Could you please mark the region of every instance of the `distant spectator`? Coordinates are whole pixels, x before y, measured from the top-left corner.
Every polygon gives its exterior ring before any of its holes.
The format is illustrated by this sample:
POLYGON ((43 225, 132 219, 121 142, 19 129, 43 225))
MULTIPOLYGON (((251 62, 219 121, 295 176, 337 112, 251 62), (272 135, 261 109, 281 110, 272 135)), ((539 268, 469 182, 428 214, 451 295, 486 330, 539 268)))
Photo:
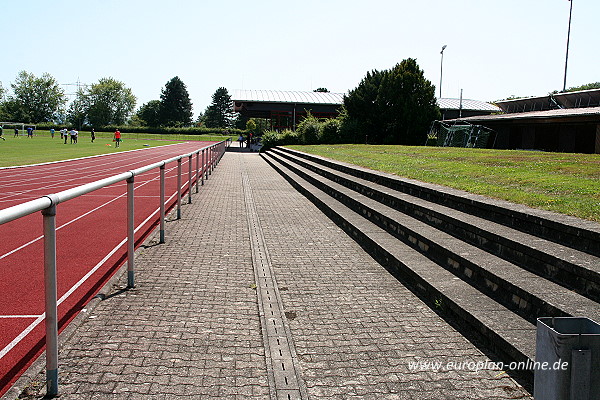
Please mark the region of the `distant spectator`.
POLYGON ((55 132, 54 128, 51 128, 50 131, 51 138, 54 138, 55 132))
POLYGON ((3 127, 4 126, 0 125, 0 140, 1 138, 4 142, 5 140, 5 138, 3 136, 3 127))
POLYGON ((95 130, 93 127, 91 130, 91 142, 93 143, 95 139, 95 130))

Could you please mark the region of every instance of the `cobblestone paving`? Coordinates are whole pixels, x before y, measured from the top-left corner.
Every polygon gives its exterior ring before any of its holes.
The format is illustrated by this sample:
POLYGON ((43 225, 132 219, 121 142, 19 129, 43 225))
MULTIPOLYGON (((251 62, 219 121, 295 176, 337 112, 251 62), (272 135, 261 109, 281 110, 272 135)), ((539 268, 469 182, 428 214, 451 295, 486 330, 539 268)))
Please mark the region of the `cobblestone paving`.
POLYGON ((436 372, 427 367, 411 372, 409 362, 486 362, 486 357, 391 276, 346 235, 263 161, 256 153, 227 153, 191 205, 184 205, 182 221, 167 222, 167 244, 146 247, 136 258, 136 288, 128 291, 116 291, 97 306, 60 352, 60 391, 63 399, 121 399, 172 398, 269 399, 269 386, 258 308, 247 222, 244 209, 240 167, 247 168, 254 199, 300 363, 300 371, 311 399, 501 399, 530 398, 507 374, 496 377, 498 371, 465 371, 452 368, 436 372))

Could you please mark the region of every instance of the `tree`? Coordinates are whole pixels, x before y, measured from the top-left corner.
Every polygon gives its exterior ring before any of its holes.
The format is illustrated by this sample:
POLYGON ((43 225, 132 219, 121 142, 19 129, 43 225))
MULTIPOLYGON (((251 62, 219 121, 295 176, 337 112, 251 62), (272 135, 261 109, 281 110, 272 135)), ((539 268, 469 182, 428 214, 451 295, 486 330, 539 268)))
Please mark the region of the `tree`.
POLYGON ((318 88, 313 91, 314 92, 320 92, 327 93, 330 91, 326 88, 320 87, 322 88, 318 88))
POLYGON ((227 89, 223 87, 219 87, 212 96, 212 102, 205 111, 205 123, 207 127, 214 128, 231 128, 234 118, 234 112, 231 97, 228 93, 227 89))
POLYGON ((89 101, 88 97, 85 92, 82 88, 78 88, 75 99, 71 103, 69 106, 66 117, 68 123, 78 127, 81 129, 82 125, 87 122, 87 112, 89 105, 89 101))
POLYGON ((9 97, 8 101, 12 103, 9 107, 13 119, 26 122, 38 123, 39 122, 52 121, 66 103, 66 98, 64 92, 59 86, 55 79, 50 74, 45 73, 39 78, 32 74, 22 70, 18 75, 15 83, 11 84, 14 95, 9 97))
MULTIPOLYGON (((393 69, 380 72, 373 71, 364 78, 356 89, 352 90, 344 99, 344 103, 347 113, 347 122, 356 124, 359 131, 356 136, 367 135, 369 142, 392 144, 417 145, 425 143, 427 131, 432 121, 440 117, 440 113, 435 96, 435 86, 425 78, 415 59, 409 58, 396 65, 393 69)), ((364 136, 355 138, 356 142, 365 137, 364 136)))
POLYGON ((155 127, 160 125, 160 114, 161 100, 151 100, 140 107, 136 114, 139 119, 140 119, 142 124, 146 126, 155 127))
POLYGON ((112 78, 101 78, 97 84, 92 84, 89 90, 86 94, 87 100, 87 118, 90 124, 96 127, 110 125, 121 125, 125 123, 129 115, 135 107, 136 99, 131 90, 123 85, 125 84, 112 78))
POLYGON ((192 109, 192 105, 186 86, 180 78, 176 76, 167 83, 161 93, 160 108, 159 113, 161 125, 168 126, 182 126, 191 125, 193 116, 192 109))

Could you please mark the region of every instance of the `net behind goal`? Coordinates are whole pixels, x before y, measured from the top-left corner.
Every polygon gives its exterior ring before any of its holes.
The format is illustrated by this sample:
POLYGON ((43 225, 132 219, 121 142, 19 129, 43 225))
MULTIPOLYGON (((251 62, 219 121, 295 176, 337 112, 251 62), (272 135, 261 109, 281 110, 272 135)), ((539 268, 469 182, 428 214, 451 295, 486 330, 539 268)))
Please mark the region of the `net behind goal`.
POLYGON ((434 121, 428 135, 428 142, 435 141, 437 146, 446 147, 488 148, 493 146, 492 140, 495 136, 493 130, 480 125, 474 125, 466 123, 456 124, 447 124, 441 121, 434 121))

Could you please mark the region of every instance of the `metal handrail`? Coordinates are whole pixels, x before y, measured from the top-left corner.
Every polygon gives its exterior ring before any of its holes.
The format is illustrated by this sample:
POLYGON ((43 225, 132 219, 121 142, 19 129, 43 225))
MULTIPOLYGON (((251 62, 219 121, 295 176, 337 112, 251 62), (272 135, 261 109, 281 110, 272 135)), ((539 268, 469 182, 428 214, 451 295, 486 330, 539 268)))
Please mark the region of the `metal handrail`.
POLYGON ((178 161, 177 208, 177 219, 181 219, 181 169, 182 159, 187 157, 189 162, 188 183, 188 203, 191 203, 192 181, 192 157, 196 154, 196 193, 198 193, 198 179, 203 184, 222 157, 225 151, 231 144, 231 138, 192 152, 177 156, 136 169, 53 194, 46 195, 37 199, 0 210, 0 225, 41 211, 43 216, 44 238, 44 260, 46 347, 46 376, 47 396, 56 396, 58 392, 58 322, 57 299, 56 256, 56 206, 61 203, 103 188, 122 181, 127 181, 127 250, 128 288, 134 287, 134 253, 135 249, 134 230, 134 181, 136 176, 156 168, 160 168, 160 243, 165 243, 165 166, 173 161, 178 161), (202 153, 202 168, 200 168, 200 153, 202 153))

